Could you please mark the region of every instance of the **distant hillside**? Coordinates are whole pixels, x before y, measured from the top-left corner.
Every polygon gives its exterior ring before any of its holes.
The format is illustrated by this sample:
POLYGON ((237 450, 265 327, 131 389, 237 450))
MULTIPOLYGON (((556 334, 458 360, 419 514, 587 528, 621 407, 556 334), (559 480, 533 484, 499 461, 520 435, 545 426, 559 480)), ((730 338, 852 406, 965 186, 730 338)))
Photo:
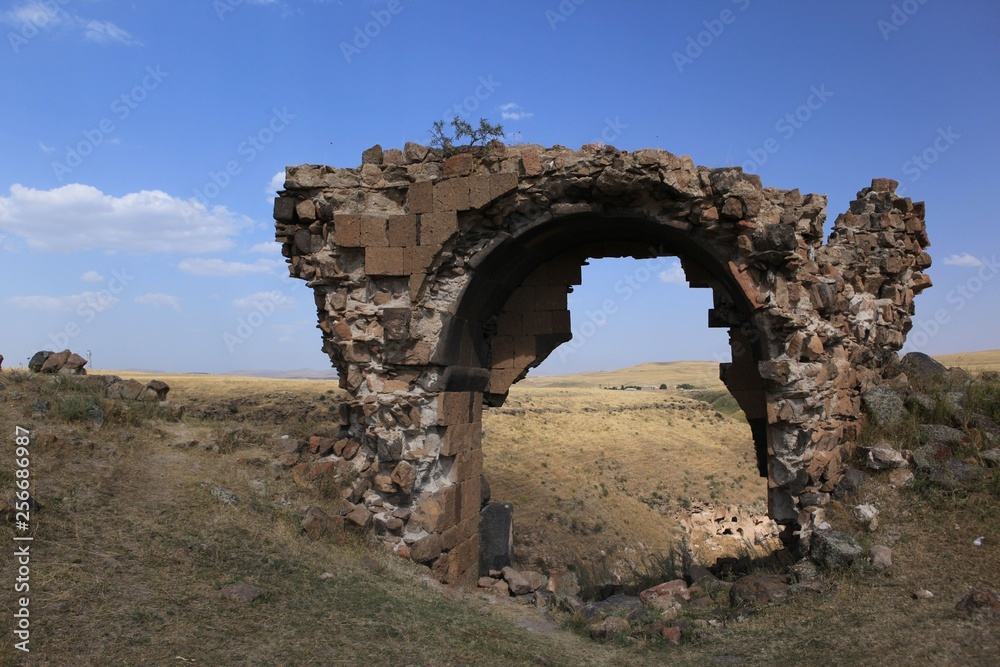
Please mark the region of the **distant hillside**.
POLYGON ((518 385, 535 388, 590 388, 604 386, 637 385, 641 386, 665 384, 672 387, 681 384, 689 384, 699 387, 717 387, 722 386, 719 376, 719 366, 717 362, 703 361, 676 361, 672 362, 651 362, 612 371, 591 372, 571 375, 534 377, 529 376, 518 385))
POLYGON ((282 371, 278 370, 240 370, 224 373, 228 376, 257 377, 261 378, 282 379, 299 379, 334 380, 338 379, 337 371, 333 369, 326 370, 304 369, 282 371))

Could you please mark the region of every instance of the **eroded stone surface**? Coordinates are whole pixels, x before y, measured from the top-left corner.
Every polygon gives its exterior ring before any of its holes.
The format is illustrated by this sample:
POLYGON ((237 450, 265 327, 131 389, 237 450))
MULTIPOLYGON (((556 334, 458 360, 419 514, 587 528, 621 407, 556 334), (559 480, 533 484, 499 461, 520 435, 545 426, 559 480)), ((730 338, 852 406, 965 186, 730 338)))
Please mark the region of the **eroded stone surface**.
POLYGON ((314 289, 324 346, 351 397, 341 414, 342 439, 356 444, 350 458, 334 451, 329 457, 341 472, 355 471, 357 480, 346 496, 359 506, 356 524, 371 514, 381 526, 390 518, 386 505, 408 511, 401 528, 381 535, 400 553, 412 553, 412 544, 441 545, 418 551, 441 581, 471 583, 478 577, 482 408, 503 404, 510 386, 572 335, 566 297, 588 258, 678 256, 690 286, 714 290, 709 325, 730 329, 733 362, 720 365, 720 375, 744 411, 753 431, 760 472, 769 477, 769 515, 808 541, 822 509, 816 500, 833 491, 842 478, 842 447, 859 434, 863 391, 880 384, 911 326, 914 295, 930 286, 923 204, 895 195, 896 182, 876 178, 835 222, 831 237, 824 243, 825 197, 761 186, 760 178, 737 169, 696 167, 690 158, 659 150, 621 151, 609 146, 587 145, 579 149, 500 145, 443 159, 415 143, 402 150, 366 150, 362 167, 351 169, 306 165, 287 168, 284 189, 275 202, 276 235, 293 275, 314 289))

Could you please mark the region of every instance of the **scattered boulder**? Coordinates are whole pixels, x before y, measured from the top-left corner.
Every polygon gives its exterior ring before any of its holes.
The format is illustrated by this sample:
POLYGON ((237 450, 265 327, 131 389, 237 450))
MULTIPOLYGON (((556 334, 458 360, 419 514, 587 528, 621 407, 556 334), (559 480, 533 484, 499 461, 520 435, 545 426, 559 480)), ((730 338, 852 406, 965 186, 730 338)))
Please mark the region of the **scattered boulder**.
POLYGON ((229 506, 235 506, 239 502, 235 494, 218 486, 214 486, 211 490, 211 495, 218 499, 222 503, 229 506))
POLYGON ((985 475, 985 469, 976 465, 952 459, 935 466, 929 471, 928 478, 932 484, 946 491, 955 491, 972 486, 980 481, 985 475))
POLYGON ((89 423, 98 428, 100 428, 104 425, 106 418, 105 412, 101 406, 97 404, 94 404, 87 408, 86 414, 86 418, 89 423))
POLYGON ((639 597, 618 594, 598 602, 586 604, 576 612, 577 620, 588 622, 606 617, 619 617, 634 621, 643 617, 647 612, 639 597))
POLYGON ((810 556, 819 566, 831 568, 849 566, 863 555, 863 551, 852 536, 841 531, 833 530, 829 531, 818 531, 813 533, 810 552, 810 556))
POLYGON ((960 444, 966 440, 966 434, 961 430, 947 426, 938 424, 921 424, 919 428, 921 439, 925 444, 933 445, 953 447, 960 444))
POLYGON ((152 398, 159 401, 165 401, 170 390, 169 386, 166 383, 159 380, 151 380, 146 387, 146 394, 147 398, 152 398))
POLYGON ((869 478, 869 474, 863 471, 851 468, 844 469, 844 476, 834 489, 832 495, 839 500, 847 496, 857 494, 862 488, 869 478))
POLYGON ((48 415, 51 407, 51 403, 49 400, 39 397, 32 402, 32 409, 34 413, 45 416, 48 415))
POLYGON ((1000 449, 994 448, 996 449, 985 450, 980 452, 980 457, 987 466, 991 468, 1000 467, 1000 449))
POLYGON ((526 577, 512 567, 509 566, 502 569, 502 574, 504 579, 508 584, 510 588, 511 594, 516 596, 525 595, 533 591, 531 585, 526 577))
POLYGON ((865 525, 870 530, 874 531, 878 525, 878 517, 879 511, 874 505, 868 504, 856 505, 852 510, 855 519, 865 525))
POLYGON ((948 371, 947 367, 926 354, 918 352, 910 352, 901 359, 898 365, 899 370, 907 375, 911 382, 920 387, 926 388, 931 386, 948 371))
POLYGON ((862 393, 863 404, 874 423, 882 428, 891 430, 901 425, 907 417, 908 413, 902 399, 897 392, 887 385, 874 385, 862 393))
POLYGON ((758 606, 782 601, 787 598, 789 590, 787 578, 783 575, 756 574, 746 576, 737 580, 730 589, 730 603, 734 607, 758 606))
POLYGON ((904 468, 908 466, 907 460, 899 451, 895 449, 886 441, 880 441, 871 447, 858 449, 864 459, 866 466, 870 469, 878 471, 891 469, 904 468))
POLYGON ((50 374, 59 372, 69 359, 72 354, 72 352, 68 349, 61 352, 50 354, 42 365, 40 371, 42 373, 48 373, 50 374))
POLYGON ((981 588, 974 588, 967 593, 956 605, 956 609, 960 611, 964 611, 970 615, 979 616, 984 616, 988 618, 1000 619, 1000 593, 989 589, 981 588))
POLYGON ((885 570, 892 566, 892 549, 883 545, 873 545, 870 551, 870 558, 873 567, 878 570, 885 570))
POLYGON ((639 598, 645 605, 667 612, 676 612, 681 606, 683 601, 691 600, 691 594, 685 580, 678 579, 663 583, 640 592, 639 598))
POLYGON ((629 621, 620 617, 612 616, 591 623, 588 627, 588 631, 592 639, 605 639, 611 636, 630 633, 631 627, 629 621))
POLYGON ((324 511, 320 507, 312 506, 307 510, 304 518, 300 526, 311 540, 317 540, 329 531, 333 524, 334 520, 324 511))
POLYGON ((49 357, 55 353, 51 351, 40 351, 35 353, 29 361, 28 367, 31 372, 40 373, 43 366, 49 357))
POLYGON ((427 562, 438 558, 442 552, 442 548, 440 538, 436 533, 432 533, 410 544, 410 549, 411 559, 417 562, 427 562))
POLYGON ((247 604, 251 603, 264 594, 263 590, 253 585, 242 583, 225 586, 220 591, 221 596, 236 602, 247 604))

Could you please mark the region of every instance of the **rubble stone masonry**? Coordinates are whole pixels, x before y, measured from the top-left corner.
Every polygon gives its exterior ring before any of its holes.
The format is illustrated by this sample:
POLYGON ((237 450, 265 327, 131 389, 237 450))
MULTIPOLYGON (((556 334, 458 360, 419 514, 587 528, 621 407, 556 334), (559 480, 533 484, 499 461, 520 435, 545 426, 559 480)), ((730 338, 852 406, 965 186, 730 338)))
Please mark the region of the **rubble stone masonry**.
POLYGON ((662 150, 622 151, 609 146, 587 145, 578 150, 495 144, 446 157, 410 142, 404 150, 369 148, 357 169, 304 165, 287 168, 285 185, 275 202, 276 235, 292 274, 313 288, 324 345, 350 398, 341 415, 344 434, 328 457, 326 469, 352 473, 345 494, 353 521, 373 528, 400 553, 429 564, 439 580, 454 583, 474 582, 479 555, 478 527, 482 496, 481 410, 504 403, 509 387, 572 335, 566 295, 581 281, 581 267, 589 258, 678 256, 690 286, 714 290, 708 325, 729 328, 733 361, 721 365, 721 377, 741 405, 751 425, 761 472, 769 481, 769 514, 807 541, 819 509, 801 499, 823 497, 840 481, 842 449, 859 435, 862 390, 881 381, 881 371, 897 354, 911 325, 914 295, 930 286, 924 205, 896 195, 897 182, 876 178, 838 218, 824 244, 825 196, 762 187, 760 179, 737 168, 710 169, 662 150))

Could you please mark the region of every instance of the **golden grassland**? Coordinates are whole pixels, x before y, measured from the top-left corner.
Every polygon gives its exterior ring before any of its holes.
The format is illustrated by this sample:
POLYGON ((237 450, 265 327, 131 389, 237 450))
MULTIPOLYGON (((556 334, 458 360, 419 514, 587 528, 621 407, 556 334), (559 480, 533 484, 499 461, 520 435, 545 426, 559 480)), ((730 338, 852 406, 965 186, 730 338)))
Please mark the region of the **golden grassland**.
POLYGON ((940 355, 934 357, 940 362, 946 366, 951 367, 960 367, 969 371, 975 372, 990 371, 1000 371, 1000 350, 986 351, 940 355))
MULTIPOLYGON (((308 505, 333 506, 333 492, 298 488, 273 462, 272 436, 288 433, 301 437, 337 427, 323 418, 342 393, 335 382, 194 375, 156 376, 171 385, 171 403, 210 412, 214 418, 110 422, 101 427, 58 418, 60 397, 50 389, 51 379, 5 370, 0 375, 0 425, 12 435, 15 424, 32 429, 33 495, 45 508, 32 516, 32 654, 14 651, 11 632, 0 644, 1 665, 201 664, 206 665, 704 665, 737 657, 743 665, 995 665, 1000 645, 1000 622, 963 617, 953 605, 972 585, 1000 588, 1000 503, 993 495, 902 494, 878 482, 833 512, 838 525, 850 526, 849 505, 873 501, 882 509, 878 531, 859 534, 863 543, 893 544, 895 564, 886 574, 847 572, 829 574, 830 590, 764 609, 745 621, 675 647, 655 641, 599 644, 563 628, 566 616, 550 616, 513 604, 495 604, 477 594, 440 590, 428 581, 424 569, 389 556, 367 538, 342 532, 311 543, 297 528, 308 505), (247 606, 220 598, 221 587, 240 581, 263 588, 264 597, 247 606), (211 495, 216 485, 236 494, 240 504, 227 507, 211 495), (31 406, 40 395, 53 402, 53 415, 39 417, 31 406), (931 600, 911 599, 917 587, 935 592, 931 600)), ((514 502, 518 549, 528 563, 599 554, 625 558, 670 547, 683 506, 700 500, 746 504, 764 498, 764 483, 756 475, 748 428, 737 414, 714 409, 690 391, 625 392, 596 389, 596 384, 706 384, 717 372, 716 364, 688 362, 659 377, 623 372, 604 381, 570 379, 577 385, 518 384, 503 408, 486 411, 484 449, 494 499, 514 502)), ((14 559, 1 558, 0 606, 12 627, 14 559)), ((12 489, 15 472, 10 464, 0 467, 0 488, 12 489)), ((13 528, 3 523, 0 538, 11 544, 13 528)))

